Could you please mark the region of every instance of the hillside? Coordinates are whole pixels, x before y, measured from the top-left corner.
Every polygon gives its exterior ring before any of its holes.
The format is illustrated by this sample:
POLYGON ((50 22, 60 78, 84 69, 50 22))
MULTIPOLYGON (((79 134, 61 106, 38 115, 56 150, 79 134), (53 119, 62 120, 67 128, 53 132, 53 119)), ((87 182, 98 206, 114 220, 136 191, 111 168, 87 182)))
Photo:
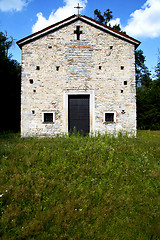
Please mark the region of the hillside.
POLYGON ((1 187, 0 190, 0 204, 1 210, 0 235, 2 240, 9 239, 36 239, 40 240, 59 239, 81 239, 85 240, 101 239, 112 240, 127 239, 131 240, 144 239, 148 240, 153 239, 160 239, 160 131, 139 131, 136 139, 125 136, 114 137, 98 135, 97 137, 66 136, 51 138, 31 138, 21 139, 18 135, 12 134, 0 135, 0 157, 1 161, 0 176, 1 187))

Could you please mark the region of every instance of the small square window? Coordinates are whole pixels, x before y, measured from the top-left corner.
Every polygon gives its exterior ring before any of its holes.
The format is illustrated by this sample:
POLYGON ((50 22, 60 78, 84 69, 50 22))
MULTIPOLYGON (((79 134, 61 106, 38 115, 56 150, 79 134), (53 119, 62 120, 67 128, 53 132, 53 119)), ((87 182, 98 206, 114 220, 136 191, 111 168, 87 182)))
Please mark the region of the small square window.
POLYGON ((53 113, 44 113, 44 122, 53 122, 53 113))
POLYGON ((60 66, 56 66, 56 71, 59 71, 60 66))
POLYGON ((36 66, 36 70, 40 70, 40 66, 36 66))
POLYGON ((113 49, 113 46, 110 46, 110 49, 113 49))
POLYGON ((31 79, 29 80, 30 84, 33 84, 33 79, 31 79))
POLYGON ((102 66, 99 66, 99 70, 103 69, 102 68, 102 66))
POLYGON ((121 93, 123 93, 123 90, 121 90, 121 93))
POLYGON ((113 112, 105 112, 104 115, 104 122, 115 122, 115 113, 113 112))
POLYGON ((32 114, 34 115, 35 114, 35 110, 32 110, 32 114))
POLYGON ((124 85, 127 85, 127 81, 124 81, 124 85))
POLYGON ((53 112, 43 112, 42 118, 42 122, 45 123, 51 123, 55 122, 55 113, 53 112))
POLYGON ((121 66, 121 70, 124 70, 124 66, 121 66))

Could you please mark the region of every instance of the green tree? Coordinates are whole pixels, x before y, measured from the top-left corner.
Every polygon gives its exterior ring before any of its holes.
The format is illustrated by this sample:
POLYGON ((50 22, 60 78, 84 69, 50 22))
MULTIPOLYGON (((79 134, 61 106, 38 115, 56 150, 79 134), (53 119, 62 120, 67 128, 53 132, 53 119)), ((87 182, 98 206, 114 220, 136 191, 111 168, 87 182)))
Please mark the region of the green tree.
POLYGON ((158 51, 159 55, 158 56, 158 62, 156 67, 155 68, 155 74, 156 80, 159 80, 160 82, 160 48, 158 51))
POLYGON ((102 23, 104 23, 105 20, 103 15, 102 15, 100 10, 96 9, 95 11, 94 9, 94 19, 99 22, 102 23))
POLYGON ((106 26, 113 17, 112 12, 113 11, 111 11, 108 9, 105 11, 103 15, 102 15, 100 10, 96 9, 94 12, 94 19, 100 22, 101 23, 106 24, 106 26))
POLYGON ((159 56, 157 65, 155 68, 155 80, 153 80, 150 84, 150 79, 148 82, 148 77, 147 75, 145 79, 145 74, 140 72, 141 83, 137 88, 137 113, 138 127, 142 129, 149 129, 156 130, 160 129, 160 56, 159 56), (143 83, 143 79, 144 77, 144 81, 143 83))
POLYGON ((0 32, 0 65, 1 87, 0 99, 1 105, 1 120, 0 131, 8 130, 17 131, 19 130, 20 124, 20 85, 21 79, 20 75, 21 71, 21 67, 17 61, 11 59, 11 54, 10 56, 8 52, 13 43, 13 39, 8 37, 6 33, 0 32))
POLYGON ((146 60, 144 54, 142 50, 136 50, 135 52, 135 56, 136 72, 136 81, 137 87, 143 87, 145 90, 151 88, 152 84, 151 74, 149 70, 146 66, 145 63, 146 60))
POLYGON ((112 12, 112 11, 109 10, 111 9, 107 9, 104 13, 105 22, 106 26, 113 17, 112 12))
POLYGON ((115 30, 125 34, 127 33, 121 29, 120 24, 115 24, 115 25, 111 27, 111 24, 109 23, 112 18, 113 18, 112 11, 109 9, 106 10, 103 14, 103 16, 100 10, 96 9, 94 12, 94 19, 99 22, 104 24, 114 29, 115 30))
POLYGON ((146 91, 142 90, 144 89, 140 87, 137 88, 137 118, 138 128, 143 129, 160 130, 160 83, 158 86, 155 81, 154 80, 153 83, 152 88, 146 91))
POLYGON ((0 59, 2 60, 4 58, 8 58, 8 51, 10 47, 11 47, 13 43, 13 39, 11 37, 10 41, 7 36, 7 33, 5 34, 1 32, 0 33, 0 59))
POLYGON ((99 22, 107 25, 112 18, 113 18, 112 11, 109 10, 111 9, 107 9, 104 13, 103 15, 102 15, 100 10, 96 9, 94 12, 94 19, 99 22))

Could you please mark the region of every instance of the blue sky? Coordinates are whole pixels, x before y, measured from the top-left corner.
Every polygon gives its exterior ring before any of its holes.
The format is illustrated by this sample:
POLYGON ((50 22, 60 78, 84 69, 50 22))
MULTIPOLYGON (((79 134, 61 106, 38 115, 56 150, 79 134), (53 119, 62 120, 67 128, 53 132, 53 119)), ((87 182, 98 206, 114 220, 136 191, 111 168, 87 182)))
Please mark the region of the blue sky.
MULTIPOLYGON (((110 24, 120 23, 122 28, 127 32, 127 34, 142 42, 139 49, 142 49, 146 58, 146 64, 152 72, 157 63, 158 51, 160 48, 160 0, 136 0, 132 1, 126 0, 114 0, 110 1, 102 0, 47 0, 0 0, 0 31, 7 31, 8 36, 12 36, 16 41, 33 33, 47 26, 63 19, 78 12, 73 8, 77 5, 78 1, 83 8, 80 14, 93 18, 95 9, 99 9, 103 13, 108 7, 113 13, 113 20, 110 24)), ((15 59, 21 63, 21 51, 15 43, 10 52, 13 54, 13 59, 15 59)))

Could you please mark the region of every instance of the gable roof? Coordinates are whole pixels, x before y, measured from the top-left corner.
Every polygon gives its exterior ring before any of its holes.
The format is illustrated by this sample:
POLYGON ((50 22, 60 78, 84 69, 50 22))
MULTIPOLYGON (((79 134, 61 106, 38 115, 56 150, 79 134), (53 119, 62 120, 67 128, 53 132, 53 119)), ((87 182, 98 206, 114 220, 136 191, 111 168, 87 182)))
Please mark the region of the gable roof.
POLYGON ((109 33, 120 38, 129 42, 135 45, 136 49, 140 44, 140 41, 137 40, 123 33, 117 31, 95 20, 84 15, 72 15, 72 16, 54 24, 47 27, 37 32, 26 37, 21 39, 22 40, 17 41, 17 43, 20 48, 27 43, 32 41, 42 36, 47 34, 52 31, 54 31, 65 26, 78 20, 80 20, 93 26, 109 33))

